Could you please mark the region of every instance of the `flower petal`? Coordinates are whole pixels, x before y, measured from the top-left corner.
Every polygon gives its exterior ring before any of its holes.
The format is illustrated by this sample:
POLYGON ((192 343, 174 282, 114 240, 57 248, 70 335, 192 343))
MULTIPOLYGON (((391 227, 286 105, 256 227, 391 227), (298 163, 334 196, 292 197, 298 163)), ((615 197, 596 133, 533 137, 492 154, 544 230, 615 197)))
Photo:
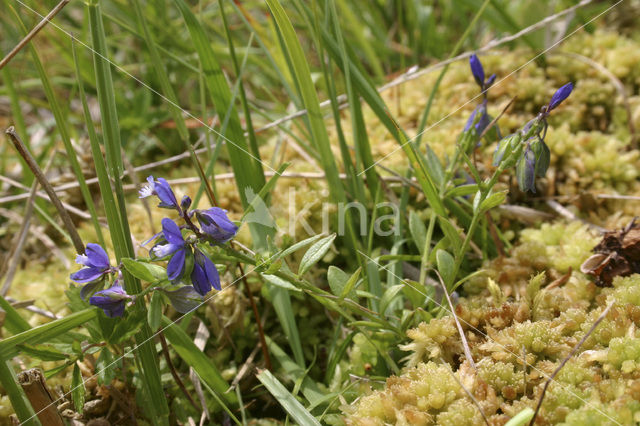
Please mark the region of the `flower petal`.
POLYGON ((194 288, 199 294, 203 296, 207 294, 211 289, 211 285, 208 280, 204 268, 200 265, 195 262, 191 276, 191 280, 194 288))
POLYGON ((211 208, 197 213, 197 218, 204 232, 213 239, 219 243, 223 243, 228 241, 236 235, 238 228, 228 217, 225 210, 217 207, 213 207, 211 208))
POLYGON ((157 244, 151 249, 151 253, 156 257, 161 258, 168 256, 183 248, 183 245, 169 244, 157 244))
POLYGON ((175 195, 168 182, 163 178, 158 178, 158 179, 155 185, 155 190, 156 194, 161 201, 160 206, 170 208, 178 208, 178 203, 175 195))
POLYGON ((170 260, 167 265, 167 270, 168 278, 173 281, 181 277, 184 269, 185 259, 186 254, 184 249, 176 251, 172 258, 170 260))
POLYGON ((143 187, 139 190, 139 198, 145 198, 150 196, 154 194, 155 192, 155 185, 153 176, 149 176, 147 179, 148 184, 143 187))
POLYGON ((477 56, 478 55, 472 54, 469 60, 472 73, 478 85, 482 88, 485 78, 484 70, 480 61, 477 56))
POLYGON ((570 82, 561 87, 555 92, 550 101, 548 107, 548 111, 555 109, 561 103, 570 95, 573 89, 573 83, 570 82))
POLYGON ((163 233, 166 239, 169 243, 181 246, 184 246, 185 243, 179 227, 175 222, 167 218, 163 218, 161 224, 162 222, 163 233))
POLYGON ((89 259, 90 266, 99 267, 105 269, 110 268, 109 258, 106 252, 100 245, 92 243, 88 243, 86 249, 86 254, 89 259))
POLYGON ((98 268, 91 267, 87 267, 80 270, 70 275, 70 279, 78 283, 85 283, 93 281, 98 279, 102 277, 105 273, 104 271, 98 268))
POLYGON ((208 281, 217 291, 221 290, 220 277, 217 269, 215 265, 207 256, 203 256, 204 258, 204 267, 208 281))

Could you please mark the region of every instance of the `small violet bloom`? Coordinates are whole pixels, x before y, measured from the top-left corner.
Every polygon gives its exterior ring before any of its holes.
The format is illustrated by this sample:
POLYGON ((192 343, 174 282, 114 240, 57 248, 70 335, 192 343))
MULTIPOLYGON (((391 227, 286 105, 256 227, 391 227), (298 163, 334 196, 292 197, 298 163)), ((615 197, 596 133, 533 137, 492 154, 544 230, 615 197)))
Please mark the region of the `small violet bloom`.
POLYGON ((124 313, 126 301, 130 299, 130 297, 121 286, 119 280, 116 280, 114 284, 109 288, 95 293, 89 300, 90 304, 101 308, 107 316, 113 318, 122 316, 124 313))
POLYGON ((77 255, 75 262, 85 267, 70 275, 70 279, 78 283, 87 283, 100 279, 110 272, 111 272, 111 267, 108 256, 104 249, 99 244, 89 243, 86 247, 85 254, 77 255))
POLYGON ((548 105, 547 110, 549 112, 554 109, 562 103, 571 93, 573 89, 573 83, 570 82, 561 87, 555 92, 550 101, 548 105))
POLYGON ((193 287, 200 295, 205 296, 210 291, 212 287, 217 290, 221 290, 220 279, 218 271, 214 263, 198 249, 194 249, 194 256, 195 260, 193 270, 191 276, 193 287))
POLYGON ((474 109, 466 123, 464 130, 465 132, 469 130, 475 121, 476 133, 479 137, 482 133, 491 122, 490 118, 487 112, 486 105, 486 100, 480 104, 474 109), (477 120, 476 117, 479 113, 479 117, 477 120))
MULTIPOLYGON (((152 253, 158 257, 172 256, 167 265, 167 270, 168 278, 173 281, 177 280, 182 277, 185 271, 186 256, 191 254, 190 249, 185 241, 177 224, 170 219, 164 218, 162 222, 163 234, 168 244, 158 244, 152 248, 152 253)), ((219 274, 213 262, 199 250, 196 248, 194 251, 194 262, 190 277, 194 288, 198 293, 204 296, 210 291, 212 287, 218 290, 221 289, 219 274)))
POLYGON ((469 61, 472 73, 477 83, 480 87, 483 87, 485 79, 485 75, 483 67, 477 55, 474 54, 470 57, 469 61))
POLYGON ((197 219, 202 228, 202 231, 218 243, 224 243, 232 239, 236 234, 239 228, 226 216, 226 210, 217 207, 213 207, 206 210, 196 212, 197 219))
POLYGON ((175 195, 168 182, 163 178, 159 178, 155 182, 153 176, 147 177, 148 184, 139 191, 139 198, 145 198, 155 194, 160 200, 158 207, 181 210, 175 195))
POLYGON ((151 250, 155 256, 160 257, 172 256, 167 265, 167 272, 169 280, 175 280, 182 276, 185 264, 186 252, 186 243, 183 237, 180 229, 176 223, 170 219, 164 218, 162 221, 162 232, 168 244, 156 244, 151 250))

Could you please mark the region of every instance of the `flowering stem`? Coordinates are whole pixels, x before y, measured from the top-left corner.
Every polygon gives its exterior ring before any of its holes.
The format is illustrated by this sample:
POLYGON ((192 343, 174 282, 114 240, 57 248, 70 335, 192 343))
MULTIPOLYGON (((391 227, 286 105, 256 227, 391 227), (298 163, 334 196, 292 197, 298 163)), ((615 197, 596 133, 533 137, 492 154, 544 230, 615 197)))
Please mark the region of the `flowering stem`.
POLYGON ((270 357, 266 343, 266 341, 262 324, 257 306, 255 302, 251 288, 247 280, 241 263, 237 263, 244 284, 247 290, 248 295, 256 321, 257 326, 263 354, 265 361, 266 368, 270 371, 272 371, 272 366, 270 357))
POLYGON ((169 349, 164 335, 161 331, 158 335, 161 345, 163 354, 165 358, 167 364, 174 379, 180 388, 183 393, 197 412, 200 412, 201 410, 187 390, 183 382, 178 374, 172 361, 170 356, 169 349))

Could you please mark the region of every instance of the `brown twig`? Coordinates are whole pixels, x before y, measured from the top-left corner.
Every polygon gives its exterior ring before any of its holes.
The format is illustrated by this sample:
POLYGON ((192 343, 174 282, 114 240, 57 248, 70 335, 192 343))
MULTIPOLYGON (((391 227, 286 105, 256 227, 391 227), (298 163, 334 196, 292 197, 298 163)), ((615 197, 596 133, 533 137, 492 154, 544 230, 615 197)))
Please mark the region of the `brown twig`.
POLYGON ((177 372, 172 362, 170 355, 168 346, 165 338, 161 330, 158 335, 161 345, 164 357, 174 379, 183 393, 187 398, 196 411, 197 413, 200 409, 190 394, 187 390, 183 382, 177 372))
POLYGON ((2 69, 20 50, 26 46, 37 33, 52 19, 62 10, 70 0, 61 0, 25 37, 0 61, 0 69, 2 69))
POLYGON ((477 368, 472 357, 470 350, 469 345, 461 325, 457 316, 448 291, 444 282, 441 276, 437 270, 433 270, 436 274, 443 289, 445 297, 449 305, 450 311, 453 317, 460 335, 463 348, 467 360, 472 368, 477 372, 477 368))
POLYGON ((597 327, 603 319, 604 319, 615 302, 615 300, 613 300, 600 315, 585 335, 565 358, 549 377, 545 383, 539 400, 531 420, 528 426, 533 426, 542 404, 546 392, 548 387, 555 377, 564 366, 575 354, 580 347, 597 327))
POLYGON ((446 363, 444 359, 440 358, 440 360, 443 364, 448 366, 447 370, 454 379, 464 391, 478 409, 483 418, 484 422, 488 426, 490 425, 489 421, 476 398, 472 394, 455 375, 451 369, 448 363, 446 363))
POLYGON ((272 366, 268 350, 260 317, 253 295, 252 291, 247 281, 242 265, 238 262, 238 267, 240 271, 241 277, 246 288, 248 293, 248 297, 250 301, 254 315, 256 319, 256 323, 258 328, 259 336, 262 350, 265 361, 266 368, 270 371, 272 371, 272 366))
MULTIPOLYGON (((6 270, 6 278, 0 293, 3 297, 8 293, 16 271, 32 221, 32 217, 35 204, 35 200, 38 187, 38 182, 36 179, 32 184, 28 201, 22 217, 22 222, 21 229, 12 242, 11 250, 5 262, 0 269, 0 278, 4 278, 6 270)), ((51 155, 44 169, 44 173, 48 173, 47 172, 53 162, 55 155, 51 155)))
POLYGON ((52 203, 56 208, 69 234, 77 253, 82 254, 85 250, 84 245, 80 236, 68 213, 57 196, 52 186, 44 175, 33 157, 17 134, 13 126, 10 126, 5 132, 9 137, 13 143, 16 149, 23 158, 40 184, 48 195, 52 203))

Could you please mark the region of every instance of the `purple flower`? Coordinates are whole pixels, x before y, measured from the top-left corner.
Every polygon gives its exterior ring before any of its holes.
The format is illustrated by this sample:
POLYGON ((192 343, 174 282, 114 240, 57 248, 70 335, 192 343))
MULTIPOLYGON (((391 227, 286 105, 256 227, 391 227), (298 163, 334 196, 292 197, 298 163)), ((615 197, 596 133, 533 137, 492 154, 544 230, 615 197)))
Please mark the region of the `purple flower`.
POLYGON ((557 90, 552 97, 548 105, 547 110, 549 112, 554 109, 568 97, 571 93, 573 89, 573 83, 569 82, 557 90))
POLYGON ((104 249, 99 244, 89 243, 86 247, 85 254, 76 255, 76 263, 85 266, 85 267, 70 275, 70 279, 78 283, 86 283, 98 280, 111 271, 111 267, 108 256, 104 249))
POLYGON ((162 258, 171 255, 172 256, 167 265, 167 272, 169 280, 175 280, 182 276, 184 270, 186 254, 186 243, 178 226, 175 222, 167 218, 162 218, 162 232, 168 244, 156 244, 151 250, 154 256, 162 258))
POLYGON ((221 290, 220 279, 219 274, 215 265, 212 261, 199 250, 195 248, 194 253, 195 260, 193 270, 191 276, 193 287, 200 295, 204 296, 210 291, 212 287, 217 290, 221 290))
POLYGON ((144 186, 139 192, 139 198, 145 198, 155 194, 160 200, 159 207, 172 209, 181 210, 175 195, 168 182, 163 178, 159 178, 155 182, 153 176, 147 177, 148 185, 144 186))
POLYGON ((223 243, 228 241, 236 235, 238 228, 226 215, 226 210, 217 207, 213 207, 203 211, 197 211, 196 215, 204 233, 206 234, 218 243, 223 243))
POLYGON ((112 318, 121 316, 124 314, 125 304, 130 297, 123 289, 118 280, 116 280, 114 284, 109 288, 98 292, 90 298, 90 304, 101 308, 107 316, 112 318))
POLYGON ((487 112, 486 105, 486 100, 485 100, 475 108, 467 121, 463 131, 468 131, 475 122, 476 135, 480 136, 491 122, 491 118, 489 116, 487 112))
POLYGON ((184 195, 181 201, 180 205, 183 211, 187 211, 191 205, 192 201, 190 197, 186 195, 184 195))
POLYGON ((480 61, 477 56, 474 54, 470 57, 469 61, 472 73, 477 83, 482 88, 484 85, 485 76, 483 67, 480 61))

